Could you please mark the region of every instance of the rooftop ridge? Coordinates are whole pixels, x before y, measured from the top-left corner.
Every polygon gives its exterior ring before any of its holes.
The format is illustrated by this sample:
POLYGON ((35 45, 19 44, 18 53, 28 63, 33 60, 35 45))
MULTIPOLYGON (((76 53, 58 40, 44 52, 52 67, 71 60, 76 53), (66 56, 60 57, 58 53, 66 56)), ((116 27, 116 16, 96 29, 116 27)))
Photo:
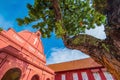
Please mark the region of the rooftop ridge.
POLYGON ((54 70, 56 72, 62 71, 73 70, 81 69, 92 68, 102 67, 103 66, 97 63, 91 58, 85 58, 83 59, 75 60, 61 63, 50 64, 48 65, 47 66, 54 70))
POLYGON ((87 57, 89 58, 85 58, 74 60, 63 62, 56 63, 50 64, 46 64, 49 65, 53 65, 56 64, 54 65, 60 64, 72 62, 80 61, 81 60, 91 59, 93 58, 87 57))

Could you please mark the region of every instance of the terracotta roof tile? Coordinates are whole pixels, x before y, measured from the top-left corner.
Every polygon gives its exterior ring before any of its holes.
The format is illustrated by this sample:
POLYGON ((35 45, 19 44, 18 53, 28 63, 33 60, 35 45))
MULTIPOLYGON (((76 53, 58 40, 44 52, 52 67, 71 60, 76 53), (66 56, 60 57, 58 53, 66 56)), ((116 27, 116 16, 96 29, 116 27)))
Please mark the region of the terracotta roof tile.
POLYGON ((88 58, 84 59, 76 60, 67 62, 52 64, 48 65, 48 67, 49 67, 55 71, 55 72, 64 71, 70 70, 83 69, 90 68, 99 67, 103 67, 101 65, 97 63, 91 58, 88 58))

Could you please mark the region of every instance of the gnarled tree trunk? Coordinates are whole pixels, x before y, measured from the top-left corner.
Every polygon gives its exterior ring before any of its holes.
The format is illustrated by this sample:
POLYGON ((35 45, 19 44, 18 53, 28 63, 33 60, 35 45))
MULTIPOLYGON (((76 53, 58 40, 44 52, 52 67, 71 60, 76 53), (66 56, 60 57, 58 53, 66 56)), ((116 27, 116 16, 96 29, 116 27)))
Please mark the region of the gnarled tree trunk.
POLYGON ((111 36, 104 40, 100 40, 91 36, 87 35, 82 35, 84 34, 80 35, 82 34, 72 37, 74 38, 69 38, 65 37, 63 38, 65 46, 68 48, 72 49, 76 49, 81 51, 93 58, 95 61, 101 64, 105 67, 106 67, 109 72, 117 79, 115 80, 120 80, 120 40, 119 35, 120 37, 120 30, 119 32, 115 31, 114 33, 114 30, 111 30, 110 33, 111 36))
MULTIPOLYGON (((106 13, 108 21, 108 26, 105 27, 105 30, 107 38, 105 40, 101 40, 93 37, 89 35, 81 34, 78 35, 71 38, 67 37, 68 36, 63 36, 63 40, 66 47, 72 49, 76 49, 81 51, 90 56, 97 62, 101 64, 108 69, 109 72, 114 76, 116 80, 120 80, 120 0, 108 0, 107 14, 106 13)), ((56 15, 55 18, 56 16, 56 21, 62 20, 62 18, 59 7, 58 2, 58 0, 52 0, 53 2, 54 11, 56 15)))

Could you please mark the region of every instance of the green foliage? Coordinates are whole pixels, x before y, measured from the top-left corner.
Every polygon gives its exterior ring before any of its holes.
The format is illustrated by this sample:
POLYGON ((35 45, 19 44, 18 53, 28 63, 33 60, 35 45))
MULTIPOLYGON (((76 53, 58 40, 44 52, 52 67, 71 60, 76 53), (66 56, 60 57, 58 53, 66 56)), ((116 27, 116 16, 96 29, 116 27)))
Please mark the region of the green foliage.
POLYGON ((74 38, 73 39, 71 43, 72 44, 77 45, 75 46, 84 44, 97 46, 100 44, 96 42, 99 42, 99 40, 93 37, 86 34, 81 34, 79 35, 78 35, 74 38))
POLYGON ((102 24, 105 24, 106 17, 102 14, 95 10, 94 6, 91 6, 94 4, 90 4, 90 0, 59 0, 59 4, 62 16, 61 20, 57 21, 56 22, 55 15, 52 1, 50 0, 35 0, 35 1, 33 5, 29 4, 27 5, 28 11, 28 16, 23 19, 18 18, 17 20, 19 25, 23 25, 32 23, 33 25, 32 27, 40 30, 42 34, 43 37, 50 37, 50 33, 54 31, 57 37, 61 37, 62 35, 66 34, 70 36, 76 35, 80 33, 84 33, 85 31, 85 29, 95 28, 95 24, 99 26, 102 24))
POLYGON ((59 20, 59 21, 55 23, 56 29, 57 27, 55 34, 56 32, 56 34, 58 38, 63 36, 65 34, 65 30, 63 29, 62 24, 63 24, 61 20, 59 20))
POLYGON ((83 37, 78 37, 73 40, 72 43, 72 44, 77 45, 85 43, 85 36, 81 36, 83 37), (81 40, 81 38, 82 38, 82 39, 81 40))
POLYGON ((0 33, 3 29, 2 26, 1 28, 0 26, 0 33))
POLYGON ((110 52, 110 49, 109 51, 110 47, 110 46, 103 43, 102 42, 102 47, 108 52, 110 52))

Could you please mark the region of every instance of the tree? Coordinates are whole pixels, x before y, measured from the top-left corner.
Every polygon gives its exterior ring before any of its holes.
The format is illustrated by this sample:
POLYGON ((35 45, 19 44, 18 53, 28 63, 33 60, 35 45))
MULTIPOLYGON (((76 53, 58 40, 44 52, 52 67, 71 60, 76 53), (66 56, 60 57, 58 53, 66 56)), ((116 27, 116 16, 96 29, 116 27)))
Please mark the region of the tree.
POLYGON ((81 51, 90 56, 97 62, 101 64, 107 68, 109 72, 113 74, 116 79, 116 80, 120 80, 120 0, 74 0, 35 0, 33 5, 29 4, 27 4, 27 7, 29 11, 28 14, 28 16, 22 19, 18 18, 17 20, 19 25, 25 25, 30 24, 30 23, 34 25, 32 27, 37 29, 41 31, 43 37, 50 37, 50 33, 53 32, 55 32, 56 36, 62 38, 66 47, 72 49, 76 49, 81 51), (97 25, 99 26, 103 24, 105 25, 106 39, 102 40, 89 35, 84 34, 80 34, 85 32, 85 29, 95 28, 96 24, 97 25))

